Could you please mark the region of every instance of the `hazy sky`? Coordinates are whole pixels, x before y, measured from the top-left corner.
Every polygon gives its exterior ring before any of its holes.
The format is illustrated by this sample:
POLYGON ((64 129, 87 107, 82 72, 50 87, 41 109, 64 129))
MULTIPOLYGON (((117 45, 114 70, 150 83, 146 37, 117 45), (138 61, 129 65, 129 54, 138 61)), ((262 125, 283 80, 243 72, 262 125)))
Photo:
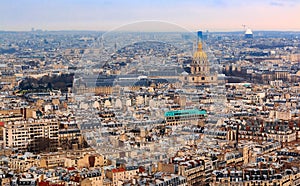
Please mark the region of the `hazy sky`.
POLYGON ((110 30, 130 23, 148 20, 155 20, 173 23, 186 28, 192 31, 199 29, 215 31, 243 30, 242 24, 246 25, 254 30, 295 30, 300 31, 300 0, 0 0, 0 30, 30 30, 30 28, 52 30, 110 30))

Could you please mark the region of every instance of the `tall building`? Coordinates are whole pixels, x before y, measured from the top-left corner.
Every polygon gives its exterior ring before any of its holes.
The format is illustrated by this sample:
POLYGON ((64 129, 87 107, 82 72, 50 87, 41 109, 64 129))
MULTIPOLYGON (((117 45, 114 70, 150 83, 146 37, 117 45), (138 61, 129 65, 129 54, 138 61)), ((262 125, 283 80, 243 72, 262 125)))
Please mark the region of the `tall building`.
POLYGON ((28 120, 10 121, 5 123, 3 133, 4 143, 5 147, 16 148, 22 151, 27 151, 38 152, 43 150, 52 151, 57 150, 58 142, 58 132, 59 124, 56 119, 42 119, 36 120, 30 119, 28 120))
MULTIPOLYGON (((203 47, 202 42, 200 36, 199 38, 197 51, 196 51, 193 56, 193 60, 191 64, 191 73, 188 78, 188 83, 191 85, 199 86, 200 85, 206 85, 217 84, 217 74, 212 74, 210 71, 210 64, 208 60, 207 54, 203 51, 203 47)), ((198 35, 199 37, 199 32, 198 35)))
POLYGON ((204 41, 208 39, 209 33, 207 29, 206 32, 199 31, 197 32, 198 42, 199 40, 204 41))
POLYGON ((197 37, 198 41, 202 41, 203 39, 203 32, 202 31, 198 31, 197 34, 198 39, 197 37))

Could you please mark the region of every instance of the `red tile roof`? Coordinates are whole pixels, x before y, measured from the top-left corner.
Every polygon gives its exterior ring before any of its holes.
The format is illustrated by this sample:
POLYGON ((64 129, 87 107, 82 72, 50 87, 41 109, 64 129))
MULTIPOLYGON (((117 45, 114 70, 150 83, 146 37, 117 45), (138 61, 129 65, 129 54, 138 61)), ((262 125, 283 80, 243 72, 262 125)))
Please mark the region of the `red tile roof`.
POLYGON ((120 172, 124 172, 126 170, 123 168, 120 168, 116 169, 112 169, 112 172, 115 173, 120 172))
POLYGON ((66 169, 69 171, 72 171, 77 169, 74 167, 70 167, 66 169))
POLYGON ((142 172, 140 173, 145 172, 145 168, 143 167, 139 167, 139 172, 142 172))

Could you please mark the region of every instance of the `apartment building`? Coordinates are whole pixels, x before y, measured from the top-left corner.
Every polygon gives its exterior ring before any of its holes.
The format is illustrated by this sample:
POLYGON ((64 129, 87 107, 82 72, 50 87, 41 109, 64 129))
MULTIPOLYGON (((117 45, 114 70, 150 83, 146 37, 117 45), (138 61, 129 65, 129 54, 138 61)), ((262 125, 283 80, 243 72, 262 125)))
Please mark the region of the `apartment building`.
POLYGON ((52 151, 56 151, 58 144, 58 132, 59 122, 55 119, 37 119, 39 120, 31 119, 26 120, 10 121, 5 123, 3 132, 4 144, 5 147, 16 148, 22 151, 27 151, 38 152, 43 150, 52 151))

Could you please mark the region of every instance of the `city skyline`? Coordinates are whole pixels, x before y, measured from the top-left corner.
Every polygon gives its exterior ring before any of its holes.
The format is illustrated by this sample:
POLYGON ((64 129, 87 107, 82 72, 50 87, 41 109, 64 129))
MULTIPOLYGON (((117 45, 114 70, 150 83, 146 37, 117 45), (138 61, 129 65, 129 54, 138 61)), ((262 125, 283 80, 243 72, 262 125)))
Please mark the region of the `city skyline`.
MULTIPOLYGON (((0 30, 15 31, 26 31, 31 30, 31 28, 47 30, 91 30, 104 31, 116 29, 128 24, 146 21, 159 21, 176 25, 192 31, 199 29, 214 31, 239 31, 244 29, 243 25, 254 30, 269 30, 300 31, 300 22, 296 20, 300 15, 299 9, 300 5, 300 0, 265 0, 261 1, 257 0, 250 1, 226 0, 210 0, 202 1, 190 0, 186 1, 172 0, 157 1, 159 0, 145 1, 128 1, 120 0, 110 1, 100 0, 102 1, 90 0, 87 1, 79 0, 72 1, 68 0, 62 2, 57 0, 51 1, 38 1, 34 0, 24 1, 2 1, 0 4, 0 15, 3 19, 0 19, 0 30)), ((174 31, 167 27, 159 27, 158 31, 174 31)))
POLYGON ((283 185, 300 186, 300 31, 298 21, 299 0, 273 0, 261 1, 213 0, 199 2, 195 0, 127 1, 66 0, 62 2, 55 0, 32 0, 20 1, 0 2, 0 123, 0 185, 28 185, 51 186, 57 185, 88 186, 220 186, 228 185, 267 186, 283 185))

